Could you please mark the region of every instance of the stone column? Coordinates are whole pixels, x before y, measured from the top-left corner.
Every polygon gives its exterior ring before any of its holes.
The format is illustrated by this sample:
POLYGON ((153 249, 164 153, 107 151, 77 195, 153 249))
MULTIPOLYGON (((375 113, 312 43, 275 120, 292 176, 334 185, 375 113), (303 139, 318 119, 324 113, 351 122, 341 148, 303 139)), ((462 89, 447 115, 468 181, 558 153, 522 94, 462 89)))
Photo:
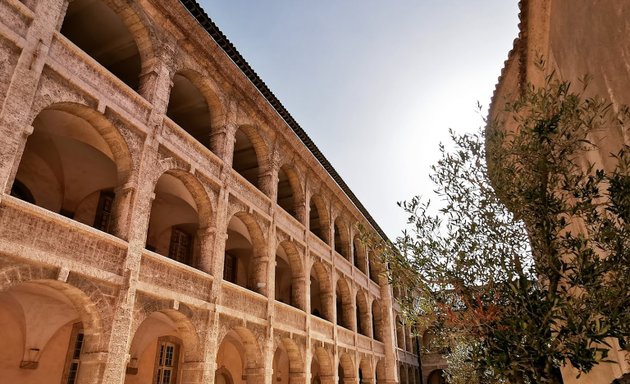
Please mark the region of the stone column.
POLYGON ((291 300, 294 305, 301 309, 305 311, 307 310, 306 299, 307 299, 306 292, 306 280, 305 276, 300 276, 292 278, 292 285, 291 300))
POLYGON ((206 333, 206 338, 204 341, 205 349, 203 378, 202 382, 204 383, 213 384, 215 379, 216 365, 218 349, 220 340, 218 340, 219 324, 219 314, 214 310, 212 310, 209 315, 206 333))
POLYGON ((0 155, 0 190, 9 193, 18 168, 27 137, 33 131, 29 126, 32 122, 28 120, 42 72, 53 36, 67 8, 67 0, 47 0, 37 2, 34 18, 27 32, 23 48, 11 78, 0 113, 0 135, 5 143, 3 151, 0 155))
POLYGON ((213 273, 213 250, 215 243, 216 232, 215 228, 207 227, 206 228, 202 228, 197 231, 197 237, 199 240, 199 258, 197 261, 197 265, 199 269, 209 274, 213 273))
POLYGON ((131 206, 136 192, 137 186, 130 183, 121 186, 117 187, 114 192, 115 194, 114 203, 112 209, 112 224, 111 231, 113 235, 127 241, 131 224, 131 206))
MULTIPOLYGON (((250 384, 268 384, 265 378, 265 368, 246 368, 244 372, 245 379, 245 383, 250 384)), ((268 379, 271 379, 270 375, 268 379)))
POLYGON ((227 167, 231 167, 233 160, 233 154, 236 137, 235 136, 238 126, 233 123, 229 123, 222 126, 214 127, 210 137, 210 145, 212 152, 222 159, 227 167))

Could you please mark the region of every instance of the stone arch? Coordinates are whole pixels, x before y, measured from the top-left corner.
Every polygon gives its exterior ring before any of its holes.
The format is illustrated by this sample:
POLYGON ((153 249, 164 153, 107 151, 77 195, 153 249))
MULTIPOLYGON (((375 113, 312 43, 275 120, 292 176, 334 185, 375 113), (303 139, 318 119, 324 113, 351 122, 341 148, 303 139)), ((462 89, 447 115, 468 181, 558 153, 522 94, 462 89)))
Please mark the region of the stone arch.
POLYGON ((234 150, 232 161, 232 168, 244 178, 257 188, 264 192, 270 192, 265 190, 262 179, 265 174, 269 172, 269 160, 270 152, 267 144, 254 125, 245 124, 239 126, 235 133, 234 150))
POLYGON ((319 195, 315 194, 310 197, 309 206, 309 227, 310 231, 327 244, 329 244, 330 224, 330 217, 327 202, 319 195))
POLYGON ((337 325, 338 325, 351 330, 355 330, 355 323, 354 318, 355 314, 353 308, 353 295, 347 282, 344 277, 339 277, 336 284, 336 291, 335 295, 336 299, 336 315, 337 325))
POLYGON ((127 197, 121 187, 129 181, 134 164, 127 142, 109 119, 99 112, 84 104, 73 102, 43 103, 33 110, 32 126, 33 131, 28 138, 19 162, 15 166, 15 178, 10 188, 13 195, 20 196, 14 188, 21 185, 28 189, 32 198, 32 203, 54 212, 59 213, 83 223, 124 238, 124 218, 114 213, 127 205, 127 197), (85 174, 93 176, 86 179, 85 174))
POLYGON ((375 372, 375 382, 378 384, 382 384, 386 382, 387 382, 386 374, 386 370, 385 363, 384 359, 379 359, 377 362, 375 372))
POLYGON ((365 246, 361 242, 360 238, 357 233, 353 238, 352 251, 353 249, 353 265, 357 268, 362 272, 367 275, 367 260, 365 246))
POLYGON ((304 271, 301 254, 293 242, 285 240, 278 245, 276 253, 275 286, 275 299, 279 300, 303 310, 306 310, 305 295, 306 289, 304 271))
POLYGON ((314 262, 310 270, 310 302, 311 314, 325 319, 332 322, 333 321, 332 284, 330 272, 322 262, 314 262))
POLYGON ((383 270, 384 270, 383 266, 377 258, 374 251, 369 251, 368 256, 369 278, 374 282, 380 285, 387 284, 385 277, 383 275, 383 270))
POLYGON ((290 384, 301 384, 305 373, 305 363, 300 349, 295 341, 287 337, 284 337, 275 345, 275 349, 273 365, 273 383, 290 384))
POLYGON ((347 384, 354 383, 356 379, 357 372, 355 366, 352 356, 348 353, 341 353, 339 359, 338 373, 340 383, 347 384))
POLYGON ((321 346, 313 347, 313 352, 311 362, 311 383, 327 383, 332 382, 334 375, 334 371, 333 362, 331 354, 327 349, 321 346))
POLYGON ((214 225, 212 201, 200 180, 190 173, 170 161, 162 161, 157 176, 153 181, 154 189, 154 198, 152 202, 148 225, 146 244, 147 249, 154 251, 182 263, 210 272, 208 259, 212 256, 203 242, 202 233, 214 225))
POLYGON ((259 345, 253 333, 245 327, 237 326, 228 330, 222 335, 217 352, 216 361, 217 372, 222 369, 227 370, 234 379, 244 378, 248 384, 254 384, 264 382, 264 359, 259 345))
POLYGON ((379 341, 383 342, 384 340, 383 335, 384 337, 384 320, 382 306, 380 300, 375 299, 372 303, 372 330, 373 338, 379 341))
POLYGON ((406 348, 406 344, 405 342, 406 340, 405 336, 404 325, 401 320, 399 315, 396 315, 395 319, 396 331, 396 335, 397 347, 403 350, 407 349, 406 348))
POLYGON ((151 23, 140 6, 136 3, 131 4, 123 0, 74 0, 69 4, 61 29, 61 33, 133 89, 138 91, 140 87, 140 75, 147 71, 156 55, 154 49, 156 39, 151 23), (109 46, 110 50, 103 50, 102 46, 109 46))
POLYGON ((124 382, 130 384, 152 381, 158 364, 157 357, 163 348, 173 348, 175 376, 179 372, 196 370, 195 363, 203 360, 203 349, 193 321, 187 314, 183 313, 183 308, 175 309, 164 300, 150 300, 145 306, 134 312, 133 336, 129 351, 130 359, 127 368, 127 374, 124 382))
POLYGON ((374 369, 372 363, 370 359, 366 357, 362 357, 359 364, 359 384, 368 383, 374 383, 375 375, 374 369))
POLYGON ((372 319, 370 308, 367 301, 366 294, 362 291, 358 289, 356 296, 356 312, 357 332, 365 336, 373 337, 372 332, 373 327, 371 323, 372 319))
POLYGON ((255 217, 251 214, 244 211, 239 211, 228 217, 228 224, 226 241, 223 278, 226 280, 261 294, 266 295, 267 291, 267 274, 268 260, 265 237, 260 225, 255 217))
POLYGON ((304 220, 305 199, 300 176, 295 166, 285 162, 285 163, 281 165, 278 171, 277 200, 277 204, 281 207, 288 213, 302 223, 304 220))
MULTIPOLYGON (((4 347, 2 354, 3 361, 16 368, 0 371, 0 376, 9 381, 28 384, 46 381, 50 379, 61 380, 66 367, 65 357, 70 344, 75 336, 74 329, 81 330, 83 340, 80 356, 107 350, 110 330, 107 326, 109 319, 104 319, 112 310, 109 304, 110 300, 103 295, 99 288, 87 281, 81 280, 80 287, 66 282, 55 280, 55 271, 26 265, 8 266, 0 270, 0 275, 7 277, 0 284, 0 323, 8 333, 4 334, 0 331, 4 347), (23 367, 41 368, 25 378, 21 373, 23 367)), ((82 361, 78 379, 85 382, 98 382, 101 378, 104 362, 82 361)))
POLYGON ((428 374, 427 379, 427 384, 445 384, 446 382, 444 378, 444 373, 442 369, 435 369, 428 374))
POLYGON ((167 116, 207 148, 211 150, 211 136, 224 121, 225 109, 221 100, 213 88, 208 84, 208 80, 199 73, 190 69, 183 69, 174 73, 172 81, 173 85, 171 89, 167 111, 167 116))
POLYGON ((335 251, 345 258, 346 260, 351 261, 349 251, 349 229, 344 219, 340 217, 337 217, 334 222, 334 247, 335 251))

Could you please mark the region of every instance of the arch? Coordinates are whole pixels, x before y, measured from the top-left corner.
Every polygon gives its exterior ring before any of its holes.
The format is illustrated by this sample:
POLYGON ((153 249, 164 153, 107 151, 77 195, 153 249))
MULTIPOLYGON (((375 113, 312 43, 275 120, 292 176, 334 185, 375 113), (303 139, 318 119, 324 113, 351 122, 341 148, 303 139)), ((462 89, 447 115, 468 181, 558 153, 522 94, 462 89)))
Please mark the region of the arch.
POLYGON ((443 370, 439 369, 437 369, 430 372, 427 379, 427 384, 444 384, 446 383, 443 370))
POLYGON ((371 323, 372 319, 371 312, 368 305, 367 300, 365 293, 359 290, 356 295, 356 312, 357 332, 365 336, 372 337, 372 328, 373 328, 371 323))
POLYGON ((395 319, 396 327, 396 333, 397 347, 403 350, 405 350, 406 349, 405 344, 405 337, 404 326, 399 316, 397 314, 395 319))
POLYGON ((338 217, 335 219, 334 226, 334 247, 335 251, 345 258, 346 260, 351 261, 349 255, 349 243, 348 238, 349 236, 347 227, 342 219, 338 217))
POLYGON ((193 69, 182 69, 173 75, 173 86, 170 93, 167 111, 167 116, 208 149, 212 150, 211 137, 223 123, 225 114, 225 108, 210 80, 193 69))
POLYGON ((243 125, 239 127, 235 133, 234 147, 232 161, 232 168, 244 178, 257 188, 261 189, 260 179, 264 172, 268 171, 268 165, 269 152, 266 144, 253 125, 243 125))
POLYGON ((374 300, 372 303, 372 330, 373 338, 379 341, 383 342, 384 330, 383 314, 382 310, 383 306, 379 300, 374 300))
POLYGON ((306 310, 305 295, 305 281, 302 263, 300 254, 295 245, 289 241, 283 241, 278 246, 276 253, 275 282, 275 299, 303 310, 306 310))
POLYGON ((121 0, 75 0, 70 2, 61 28, 61 33, 130 87, 137 91, 140 86, 140 75, 154 56, 152 38, 152 33, 148 27, 149 23, 138 5, 127 3, 121 0))
POLYGON ((231 329, 224 335, 217 350, 216 361, 217 370, 215 374, 227 371, 229 376, 238 380, 242 378, 249 384, 256 384, 264 381, 263 366, 263 357, 259 346, 253 333, 246 328, 238 326, 231 329))
POLYGON ((376 366, 375 375, 375 380, 377 384, 382 384, 386 382, 386 370, 385 363, 383 359, 379 359, 377 362, 376 366))
POLYGON ((374 251, 370 251, 368 255, 369 278, 374 282, 380 285, 387 283, 384 280, 382 275, 383 269, 381 263, 377 259, 376 254, 375 256, 374 251))
POLYGON ((362 357, 360 361, 359 366, 359 384, 362 384, 366 382, 373 383, 375 379, 375 373, 372 364, 371 360, 366 357, 362 357))
POLYGON ((280 384, 296 384, 304 382, 300 379, 303 377, 305 370, 303 358, 298 346, 291 338, 282 338, 281 341, 276 348, 273 359, 273 375, 272 382, 280 384))
POLYGON ((355 365, 353 360, 349 353, 342 353, 339 358, 338 372, 339 382, 344 384, 347 383, 354 382, 356 375, 355 365))
POLYGON ((50 105, 38 112, 32 122, 33 132, 28 138, 11 189, 11 194, 36 204, 41 207, 104 231, 122 235, 118 230, 117 217, 114 213, 122 198, 117 193, 130 177, 133 162, 126 143, 119 132, 105 116, 81 104, 63 102, 50 105), (104 196, 109 200, 107 205, 102 204, 104 196))
POLYGON ((332 302, 332 285, 329 272, 325 266, 320 262, 315 262, 312 266, 310 272, 310 302, 311 314, 325 319, 332 322, 333 321, 332 302))
POLYGON ((367 275, 367 270, 366 266, 367 262, 366 256, 365 247, 361 242, 359 235, 358 234, 353 237, 353 258, 352 256, 354 266, 362 272, 367 275))
MULTIPOLYGON (((39 279, 47 276, 36 268, 32 269, 26 266, 3 269, 4 275, 16 277, 11 281, 5 281, 0 286, 0 334, 4 347, 0 353, 0 357, 4 363, 0 369, 0 377, 9 382, 32 384, 53 380, 59 382, 70 374, 70 367, 73 363, 78 368, 81 364, 81 359, 87 354, 103 350, 109 331, 103 327, 102 317, 112 309, 106 308, 108 300, 102 298, 98 290, 93 290, 90 294, 70 284, 55 280, 39 279), (22 271, 23 275, 8 273, 11 269, 15 272, 22 271), (104 299, 99 304, 92 299, 104 299)), ((103 367, 102 363, 84 365, 78 372, 78 380, 94 382, 100 381, 103 367)), ((87 283, 86 288, 94 289, 87 283)))
POLYGON ((320 346, 321 347, 315 347, 313 351, 311 363, 311 383, 318 383, 331 382, 334 375, 333 368, 333 364, 331 355, 325 348, 320 346))
POLYGON ((156 179, 154 190, 155 197, 152 202, 147 233, 146 248, 161 254, 179 262, 196 267, 200 267, 200 260, 209 256, 202 253, 201 240, 199 236, 199 230, 210 226, 212 218, 212 204, 203 186, 195 176, 183 170, 175 168, 169 168, 156 179))
POLYGON ((277 199, 277 204, 288 213, 299 221, 302 221, 303 217, 303 210, 304 198, 298 174, 294 167, 284 163, 280 168, 278 172, 277 199))
POLYGON ((264 235, 257 221, 251 214, 241 211, 234 214, 230 219, 228 223, 225 251, 223 279, 266 296, 267 288, 267 261, 265 240, 264 235))
POLYGON ((336 289, 336 313, 337 325, 341 326, 348 329, 355 330, 354 317, 354 312, 352 308, 352 295, 348 283, 341 277, 337 280, 336 289))
POLYGON ((181 371, 189 364, 202 359, 201 347, 195 326, 189 318, 181 312, 170 308, 165 308, 153 312, 143 311, 141 316, 137 316, 135 320, 133 337, 129 352, 130 358, 125 379, 125 384, 138 384, 151 381, 155 382, 158 377, 168 376, 174 379, 181 375, 181 371), (165 358, 166 353, 169 357, 165 358))
POLYGON ((326 203, 320 195, 314 195, 310 197, 309 208, 309 227, 310 231, 327 244, 329 244, 328 238, 330 233, 329 228, 330 223, 329 214, 326 203))

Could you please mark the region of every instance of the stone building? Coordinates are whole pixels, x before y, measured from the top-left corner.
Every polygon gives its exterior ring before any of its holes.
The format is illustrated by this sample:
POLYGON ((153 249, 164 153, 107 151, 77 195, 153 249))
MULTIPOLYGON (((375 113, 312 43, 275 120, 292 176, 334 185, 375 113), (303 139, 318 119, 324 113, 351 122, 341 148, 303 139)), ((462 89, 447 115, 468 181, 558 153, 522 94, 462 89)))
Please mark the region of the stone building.
MULTIPOLYGON (((544 78, 553 71, 559 80, 570 81, 577 87, 579 79, 587 75, 591 77, 586 96, 606 97, 617 112, 624 105, 630 105, 630 17, 630 2, 623 0, 600 1, 596 0, 521 0, 519 4, 520 10, 520 32, 509 55, 496 88, 490 111, 490 117, 503 110, 506 101, 513 100, 528 83, 539 86, 544 85, 544 78), (544 61, 544 71, 540 66, 544 61)), ((565 383, 608 383, 630 371, 627 356, 614 347, 609 356, 618 363, 601 363, 587 375, 576 378, 577 372, 571 367, 565 367, 562 372, 565 383)), ((598 145, 598 150, 589 152, 587 160, 601 168, 610 169, 614 166, 610 153, 617 153, 623 145, 630 145, 630 132, 610 129, 591 133, 590 140, 598 145)))
POLYGON ((420 383, 420 373, 414 339, 398 318, 392 294, 376 257, 358 240, 357 222, 381 236, 385 235, 310 139, 194 0, 1 0, 0 5, 0 333, 0 383, 228 383, 420 383))

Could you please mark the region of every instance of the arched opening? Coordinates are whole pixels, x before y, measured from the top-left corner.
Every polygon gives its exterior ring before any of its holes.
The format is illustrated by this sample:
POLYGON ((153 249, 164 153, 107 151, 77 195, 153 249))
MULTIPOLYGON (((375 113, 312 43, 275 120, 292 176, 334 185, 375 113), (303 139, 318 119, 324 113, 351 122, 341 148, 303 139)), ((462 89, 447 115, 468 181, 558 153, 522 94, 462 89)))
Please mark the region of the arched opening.
POLYGON ((274 354, 272 365, 272 382, 279 384, 289 384, 289 357, 286 351, 283 346, 279 346, 274 354))
POLYGON ((215 383, 220 383, 221 378, 229 384, 229 380, 234 380, 235 383, 240 383, 255 384, 264 382, 264 375, 262 372, 262 358, 259 347, 253 334, 248 330, 241 327, 237 327, 226 334, 219 346, 216 357, 215 383))
POLYGON ((336 313, 337 325, 338 325, 351 330, 354 330, 354 322, 353 320, 354 316, 354 312, 352 309, 352 304, 351 293, 349 288, 346 282, 341 278, 337 281, 336 290, 336 313))
POLYGON ((368 257, 369 269, 369 278, 374 282, 378 284, 379 284, 379 280, 381 272, 380 266, 378 262, 374 253, 370 252, 368 257))
POLYGON ((365 294, 359 291, 356 296, 356 311, 357 331, 363 335, 370 337, 372 336, 371 331, 372 331, 370 310, 369 312, 367 301, 365 294))
POLYGON ((360 239, 358 235, 356 235, 353 240, 353 263, 355 267, 365 274, 367 270, 366 267, 366 260, 365 247, 361 243, 360 239))
MULTIPOLYGON (((3 347, 0 351, 0 377, 4 383, 13 383, 34 384, 52 382, 75 383, 99 380, 98 370, 103 366, 82 366, 84 355, 95 351, 97 330, 84 321, 86 309, 78 307, 67 294, 42 282, 20 284, 0 294, 0 339, 3 347)), ((62 284, 57 281, 50 284, 62 284)))
POLYGON ((237 172, 249 182, 257 188, 260 188, 258 180, 260 175, 258 155, 256 149, 252 143, 252 141, 243 128, 239 128, 236 132, 233 157, 233 169, 237 172))
POLYGON ((210 148, 211 113, 206 99, 199 89, 185 76, 179 73, 174 75, 173 80, 173 86, 171 90, 167 112, 167 116, 187 132, 205 147, 210 148))
POLYGON ((406 346, 405 345, 405 338, 404 327, 399 316, 396 316, 396 328, 397 344, 398 348, 405 350, 406 346))
POLYGON ((349 383, 354 383, 356 379, 356 372, 354 363, 352 359, 348 353, 342 353, 339 359, 338 373, 339 382, 344 384, 349 383))
POLYGON ((258 293, 265 294, 266 290, 266 264, 264 261, 264 243, 262 233, 254 218, 242 212, 233 216, 229 222, 227 230, 223 275, 223 279, 230 282, 258 293))
POLYGON ((135 332, 129 352, 130 358, 126 371, 125 384, 141 384, 150 382, 164 384, 168 384, 180 382, 183 369, 186 363, 187 351, 196 349, 198 342, 194 328, 188 319, 182 314, 173 310, 167 310, 152 313, 142 321, 135 332))
POLYGON ((446 381, 444 377, 444 373, 443 370, 439 369, 435 370, 430 373, 427 380, 427 384, 446 384, 446 381))
POLYGON ((328 217, 323 200, 317 196, 312 196, 310 200, 309 209, 309 227, 310 231, 314 234, 320 239, 326 243, 328 238, 328 217))
POLYGON ((198 231, 200 227, 200 217, 197 204, 190 191, 183 181, 176 174, 167 172, 160 176, 155 187, 155 198, 152 203, 146 245, 147 249, 168 257, 181 263, 193 266, 198 264, 200 250, 198 238, 198 231))
POLYGON ((277 201, 277 204, 288 213, 295 218, 299 220, 297 213, 297 197, 295 192, 299 187, 299 182, 294 172, 285 165, 278 171, 277 201))
POLYGON ((136 42, 121 18, 108 6, 103 1, 95 0, 74 0, 69 3, 66 15, 61 29, 61 33, 108 70, 134 90, 138 90, 141 70, 141 59, 136 42))
POLYGON ((364 357, 361 360, 359 366, 359 384, 370 383, 374 383, 374 375, 372 365, 368 359, 364 357))
POLYGON ((381 359, 382 360, 378 360, 376 367, 375 374, 375 380, 377 384, 380 384, 385 383, 386 379, 385 368, 385 364, 383 360, 381 359))
POLYGON ((331 285, 329 275, 321 263, 316 263, 311 267, 310 278, 310 294, 311 314, 318 317, 325 319, 332 322, 333 321, 333 317, 330 303, 332 295, 331 285))
POLYGON ((348 248, 348 240, 347 242, 348 235, 345 230, 346 230, 346 226, 342 224, 341 219, 336 219, 334 225, 334 245, 335 251, 346 259, 350 261, 349 257, 348 248))
POLYGON ((405 367, 402 365, 404 364, 399 364, 398 369, 399 367, 399 380, 401 384, 409 384, 407 377, 407 373, 405 367))
POLYGON ((115 232, 115 190, 126 178, 130 160, 124 142, 105 118, 96 112, 78 105, 57 105, 39 113, 33 123, 34 130, 28 139, 12 186, 11 195, 106 232, 115 232))
POLYGON ((382 306, 379 300, 374 300, 372 304, 372 319, 373 335, 374 339, 383 342, 383 321, 382 306))
POLYGON ((284 303, 301 309, 305 309, 304 296, 305 292, 304 281, 300 258, 298 253, 294 246, 289 242, 285 241, 279 245, 276 254, 275 281, 275 299, 284 303))
POLYGON ((310 383, 313 384, 332 383, 333 377, 333 367, 332 360, 329 353, 325 349, 321 347, 317 347, 313 352, 311 363, 311 379, 310 383))

